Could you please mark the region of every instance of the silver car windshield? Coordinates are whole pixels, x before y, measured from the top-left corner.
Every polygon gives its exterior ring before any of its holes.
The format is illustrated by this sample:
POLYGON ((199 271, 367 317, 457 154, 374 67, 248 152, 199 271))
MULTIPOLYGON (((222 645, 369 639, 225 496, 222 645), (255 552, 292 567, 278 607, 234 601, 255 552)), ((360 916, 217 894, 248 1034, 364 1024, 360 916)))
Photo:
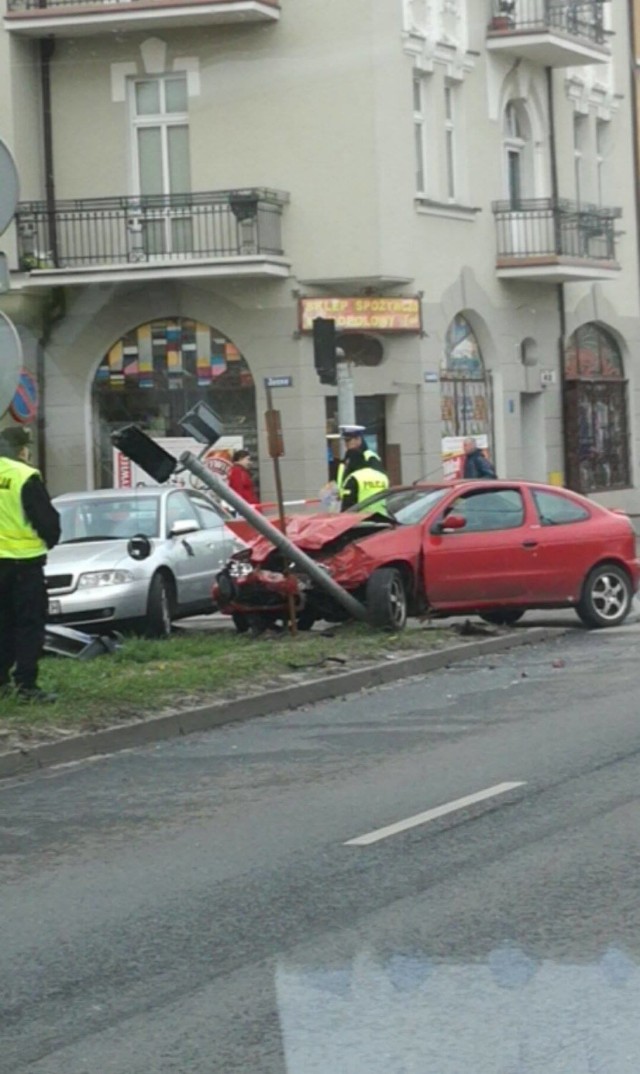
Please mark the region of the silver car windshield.
POLYGON ((157 497, 142 496, 135 499, 110 498, 67 500, 55 504, 60 514, 61 524, 61 544, 103 540, 127 539, 135 535, 144 534, 151 539, 159 536, 159 501, 157 497))

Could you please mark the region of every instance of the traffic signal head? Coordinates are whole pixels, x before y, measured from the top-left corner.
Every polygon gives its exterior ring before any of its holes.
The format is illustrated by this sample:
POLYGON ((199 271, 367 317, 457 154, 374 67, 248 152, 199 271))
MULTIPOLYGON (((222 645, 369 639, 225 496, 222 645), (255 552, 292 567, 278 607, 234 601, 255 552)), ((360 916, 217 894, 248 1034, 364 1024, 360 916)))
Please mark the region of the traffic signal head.
POLYGON ((337 382, 336 377, 336 340, 335 323, 334 319, 316 318, 313 323, 314 364, 321 384, 335 386, 337 382))

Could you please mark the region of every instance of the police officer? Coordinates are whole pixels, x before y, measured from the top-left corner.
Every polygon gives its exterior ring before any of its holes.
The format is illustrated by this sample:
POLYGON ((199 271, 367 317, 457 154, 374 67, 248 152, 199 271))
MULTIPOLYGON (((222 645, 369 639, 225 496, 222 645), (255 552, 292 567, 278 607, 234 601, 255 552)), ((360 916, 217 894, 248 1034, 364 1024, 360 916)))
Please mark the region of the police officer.
POLYGON ((389 480, 387 476, 381 469, 374 466, 363 451, 348 449, 344 460, 348 471, 341 490, 341 512, 351 507, 355 507, 377 493, 386 490, 389 486, 389 480))
POLYGON ((345 455, 338 467, 336 477, 336 483, 339 495, 342 499, 344 484, 349 473, 353 468, 349 460, 357 456, 349 453, 361 453, 366 461, 371 467, 376 468, 383 472, 383 466, 379 455, 373 450, 369 448, 363 434, 366 428, 361 425, 340 425, 340 432, 345 443, 346 451, 345 455))
POLYGON ((29 464, 30 452, 30 432, 25 427, 12 427, 0 432, 0 696, 16 696, 19 700, 46 702, 55 700, 55 695, 49 694, 37 687, 38 662, 43 649, 47 608, 47 596, 43 569, 47 551, 58 542, 60 535, 60 522, 58 513, 52 504, 39 472, 29 464), (10 677, 13 668, 13 685, 10 677))

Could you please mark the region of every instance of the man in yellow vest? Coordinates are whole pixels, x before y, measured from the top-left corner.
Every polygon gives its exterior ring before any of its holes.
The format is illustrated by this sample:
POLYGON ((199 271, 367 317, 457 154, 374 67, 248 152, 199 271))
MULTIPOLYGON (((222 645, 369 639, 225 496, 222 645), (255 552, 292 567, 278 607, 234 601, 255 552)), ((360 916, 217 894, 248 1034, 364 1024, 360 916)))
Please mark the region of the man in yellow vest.
POLYGON ((373 450, 369 448, 364 437, 365 427, 361 425, 340 425, 340 433, 345 443, 346 451, 345 455, 338 467, 335 479, 339 495, 342 499, 345 482, 353 467, 350 460, 355 457, 353 453, 361 453, 368 464, 373 468, 383 472, 383 466, 379 455, 373 450))
MULTIPOLYGON (((362 451, 348 450, 345 459, 348 472, 342 487, 341 500, 341 511, 357 506, 377 493, 386 490, 389 486, 389 480, 386 474, 379 468, 374 467, 362 451)), ((379 509, 383 510, 382 504, 379 509)))
POLYGON ((14 696, 23 701, 49 702, 56 698, 37 686, 38 664, 43 649, 47 608, 47 596, 43 569, 47 551, 58 542, 60 535, 60 522, 58 513, 52 504, 39 472, 30 465, 30 431, 23 427, 12 427, 0 432, 0 696, 14 696), (13 684, 10 677, 13 669, 13 684))

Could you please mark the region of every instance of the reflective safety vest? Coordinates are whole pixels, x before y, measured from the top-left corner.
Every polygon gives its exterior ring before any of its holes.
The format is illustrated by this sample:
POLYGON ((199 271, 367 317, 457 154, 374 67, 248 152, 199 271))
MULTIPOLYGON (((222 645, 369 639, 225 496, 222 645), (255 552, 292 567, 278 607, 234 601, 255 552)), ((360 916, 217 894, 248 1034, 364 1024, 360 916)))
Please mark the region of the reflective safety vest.
MULTIPOLYGON (((389 480, 386 474, 380 471, 370 467, 358 469, 348 476, 347 483, 357 480, 358 494, 356 506, 378 493, 389 488, 389 480)), ((380 502, 375 509, 376 511, 384 510, 384 503, 380 502)))
POLYGON ((0 456, 0 559, 32 559, 45 555, 48 547, 26 519, 23 511, 21 495, 23 486, 35 474, 39 475, 38 471, 24 463, 0 456))
MULTIPOLYGON (((341 462, 338 467, 335 479, 339 495, 342 497, 345 478, 345 472, 346 466, 345 462, 341 462)), ((367 462, 374 460, 379 463, 381 461, 379 455, 371 449, 367 449, 362 453, 367 462)))

